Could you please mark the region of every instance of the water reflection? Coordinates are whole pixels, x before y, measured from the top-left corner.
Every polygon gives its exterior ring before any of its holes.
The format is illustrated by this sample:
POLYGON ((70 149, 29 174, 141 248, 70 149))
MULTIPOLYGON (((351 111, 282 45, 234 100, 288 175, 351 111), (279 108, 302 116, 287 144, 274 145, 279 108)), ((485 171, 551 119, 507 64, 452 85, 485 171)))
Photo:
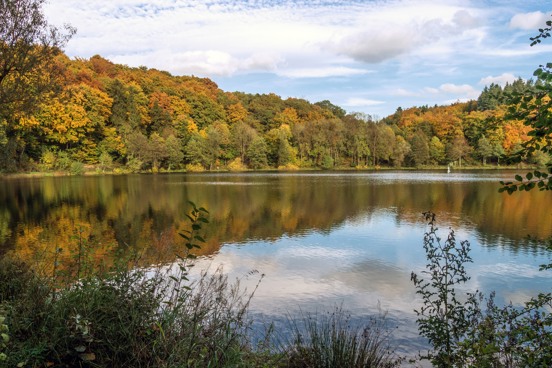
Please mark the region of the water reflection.
POLYGON ((85 229, 84 235, 105 248, 134 248, 144 252, 147 261, 169 260, 174 252, 173 245, 181 246, 178 231, 187 227, 185 215, 189 208, 187 201, 192 200, 210 210, 209 242, 202 252, 209 255, 217 251, 221 244, 255 241, 268 241, 313 231, 327 233, 347 222, 361 222, 378 216, 382 212, 391 214, 395 221, 359 240, 379 242, 378 234, 404 232, 403 224, 420 224, 420 212, 430 209, 438 213, 442 225, 468 229, 474 233, 479 244, 490 247, 505 246, 512 250, 526 248, 538 250, 527 238, 528 233, 541 239, 552 235, 550 205, 551 200, 545 193, 535 192, 509 196, 497 193, 498 180, 511 177, 511 173, 486 173, 376 172, 372 173, 312 173, 270 174, 144 175, 18 179, 5 179, 0 182, 0 252, 13 251, 22 254, 35 252, 37 247, 57 243, 70 250, 70 238, 75 229, 85 229))
POLYGON ((53 264, 55 248, 62 248, 61 261, 69 261, 78 247, 79 239, 89 245, 91 260, 109 262, 113 254, 133 250, 141 254, 144 264, 170 263, 184 243, 178 231, 189 228, 186 218, 190 200, 210 210, 210 223, 206 229, 208 242, 200 252, 210 256, 199 261, 195 272, 211 263, 213 268, 221 263, 231 276, 240 278, 251 287, 258 281, 250 272, 255 270, 266 275, 252 303, 252 312, 273 321, 282 321, 294 310, 324 310, 341 304, 358 319, 386 310, 399 328, 395 338, 412 347, 417 335, 413 308, 420 303, 410 282, 410 272, 423 270, 426 262, 421 244, 425 228, 420 213, 430 209, 436 212, 444 237, 449 226, 457 230, 457 238, 471 241, 474 263, 467 267, 472 279, 467 288, 488 292, 496 289, 498 302, 520 302, 542 290, 549 290, 552 273, 536 271, 548 254, 536 242, 527 239, 528 233, 540 239, 552 236, 552 199, 548 194, 536 191, 509 196, 497 193, 498 181, 512 177, 512 173, 486 173, 397 172, 347 173, 144 175, 26 179, 3 179, 0 183, 0 253, 13 252, 47 270, 53 264))

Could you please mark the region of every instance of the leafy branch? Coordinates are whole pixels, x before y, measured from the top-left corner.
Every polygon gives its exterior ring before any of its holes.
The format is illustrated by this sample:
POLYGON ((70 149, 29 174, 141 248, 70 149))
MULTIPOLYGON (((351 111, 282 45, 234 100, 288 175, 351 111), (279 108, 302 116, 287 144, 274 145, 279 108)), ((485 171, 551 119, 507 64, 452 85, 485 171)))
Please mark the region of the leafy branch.
POLYGON ((552 21, 547 21, 546 23, 547 27, 539 29, 539 33, 536 37, 531 37, 530 40, 532 41, 530 45, 533 46, 539 43, 541 43, 541 39, 547 38, 551 36, 552 26, 552 21))
MULTIPOLYGON (((517 191, 529 191, 537 187, 542 191, 548 190, 552 190, 552 176, 548 173, 537 170, 527 173, 524 178, 519 174, 514 177, 516 182, 508 181, 499 181, 502 186, 499 190, 500 193, 505 192, 511 194, 517 191)), ((548 170, 552 175, 552 168, 548 170)))
POLYGON ((189 214, 185 214, 191 223, 191 230, 183 230, 178 234, 186 240, 185 245, 185 255, 177 255, 177 258, 181 261, 179 265, 181 273, 181 279, 185 281, 190 281, 187 277, 188 271, 187 262, 196 258, 196 256, 191 252, 195 249, 200 249, 201 247, 198 243, 205 243, 204 236, 199 234, 202 228, 202 224, 210 223, 207 218, 209 213, 205 208, 196 206, 194 202, 188 201, 192 208, 189 214))

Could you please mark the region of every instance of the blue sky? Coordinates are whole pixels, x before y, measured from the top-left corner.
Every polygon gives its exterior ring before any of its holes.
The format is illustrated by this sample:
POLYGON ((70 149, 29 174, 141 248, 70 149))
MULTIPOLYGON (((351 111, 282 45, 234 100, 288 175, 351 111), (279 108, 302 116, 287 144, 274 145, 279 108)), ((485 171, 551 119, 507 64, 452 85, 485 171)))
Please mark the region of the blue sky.
POLYGON ((312 102, 328 100, 350 112, 362 112, 381 117, 391 114, 399 107, 445 104, 477 98, 484 86, 493 83, 503 84, 519 77, 527 80, 539 65, 552 60, 552 40, 535 47, 529 47, 529 38, 552 17, 552 2, 529 0, 520 1, 458 0, 417 1, 413 0, 299 0, 162 0, 154 1, 132 0, 50 0, 44 10, 51 23, 58 26, 68 22, 79 30, 64 50, 71 57, 87 58, 98 54, 114 62, 134 66, 144 66, 168 71, 175 75, 193 75, 211 78, 225 91, 241 91, 251 93, 275 93, 284 98, 291 97, 304 98, 312 102))

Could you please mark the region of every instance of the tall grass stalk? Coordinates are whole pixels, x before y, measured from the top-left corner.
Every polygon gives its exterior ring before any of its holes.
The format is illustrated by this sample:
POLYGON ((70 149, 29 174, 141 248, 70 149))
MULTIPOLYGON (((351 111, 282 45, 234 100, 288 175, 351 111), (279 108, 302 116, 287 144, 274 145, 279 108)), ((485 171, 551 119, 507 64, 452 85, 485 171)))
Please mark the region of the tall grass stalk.
POLYGON ((336 367, 365 368, 369 367, 376 368, 399 367, 400 359, 396 357, 391 348, 389 339, 390 330, 385 324, 385 316, 371 318, 367 324, 354 326, 350 318, 341 308, 336 308, 333 312, 322 314, 304 314, 299 320, 291 321, 292 340, 284 348, 288 367, 295 368, 332 368, 336 367))

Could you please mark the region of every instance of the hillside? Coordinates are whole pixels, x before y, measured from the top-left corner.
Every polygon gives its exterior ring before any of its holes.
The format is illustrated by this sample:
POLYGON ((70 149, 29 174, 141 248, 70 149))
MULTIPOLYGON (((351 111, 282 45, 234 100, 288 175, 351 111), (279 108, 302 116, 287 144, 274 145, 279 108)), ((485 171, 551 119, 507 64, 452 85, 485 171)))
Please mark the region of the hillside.
MULTIPOLYGON (((494 84, 485 88, 478 100, 445 106, 400 108, 392 115, 376 122, 367 114, 349 113, 328 101, 314 103, 298 98, 283 99, 275 94, 252 94, 222 91, 212 80, 190 76, 173 76, 166 72, 144 67, 136 68, 115 64, 99 56, 73 60, 61 53, 55 60, 56 89, 41 100, 38 110, 31 115, 18 118, 12 125, 14 129, 5 138, 5 148, 0 155, 0 164, 3 171, 60 170, 81 173, 85 165, 93 165, 99 170, 130 172, 185 169, 189 171, 229 169, 234 170, 256 169, 337 168, 391 166, 462 165, 466 162, 479 165, 502 164, 501 157, 514 153, 527 138, 528 126, 508 116, 505 95, 511 92, 535 87, 533 83, 519 80, 503 88, 494 84)), ((550 159, 544 153, 537 152, 531 157, 524 157, 527 162, 542 165, 550 159)))

